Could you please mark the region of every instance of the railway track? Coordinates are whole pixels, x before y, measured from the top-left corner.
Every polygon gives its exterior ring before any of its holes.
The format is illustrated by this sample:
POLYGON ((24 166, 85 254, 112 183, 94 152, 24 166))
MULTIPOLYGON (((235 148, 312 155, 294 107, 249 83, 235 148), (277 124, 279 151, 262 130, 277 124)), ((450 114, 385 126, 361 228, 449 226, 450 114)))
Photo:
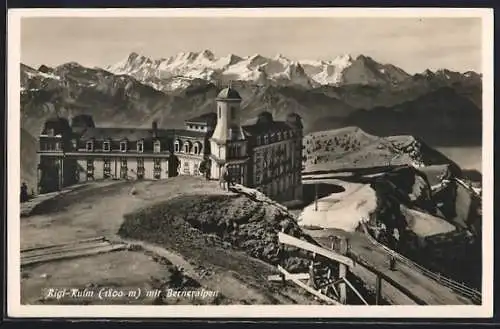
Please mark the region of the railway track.
POLYGON ((103 236, 82 240, 75 241, 63 244, 52 245, 30 248, 21 250, 21 266, 24 266, 55 261, 82 257, 126 249, 127 245, 123 243, 114 243, 108 240, 103 236))

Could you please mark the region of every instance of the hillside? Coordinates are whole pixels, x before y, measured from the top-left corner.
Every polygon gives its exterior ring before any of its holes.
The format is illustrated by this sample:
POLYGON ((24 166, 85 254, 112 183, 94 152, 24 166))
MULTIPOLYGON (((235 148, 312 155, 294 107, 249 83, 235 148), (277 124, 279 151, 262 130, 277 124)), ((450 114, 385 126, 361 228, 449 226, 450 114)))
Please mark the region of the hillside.
MULTIPOLYGON (((161 181, 107 182, 93 182, 58 196, 38 206, 30 216, 24 217, 21 223, 21 248, 23 249, 104 236, 113 241, 120 241, 130 246, 127 250, 113 254, 113 260, 105 255, 81 258, 85 268, 79 268, 70 260, 53 263, 46 263, 22 269, 22 298, 40 305, 40 288, 48 282, 56 287, 71 285, 79 288, 108 286, 112 283, 114 288, 140 287, 144 289, 158 288, 165 290, 169 288, 184 289, 202 288, 219 292, 220 298, 203 301, 209 304, 318 304, 309 294, 292 286, 268 281, 267 276, 277 272, 275 265, 280 264, 292 272, 306 271, 311 258, 294 247, 279 248, 277 233, 283 230, 293 236, 314 243, 312 239, 302 231, 286 208, 270 200, 255 190, 243 189, 229 192, 221 190, 215 181, 206 181, 201 177, 183 176, 161 181), (39 278, 45 272, 44 280, 39 278), (78 273, 85 273, 84 278, 78 273)), ((155 304, 192 304, 192 301, 170 299, 159 296, 155 304)), ((113 300, 114 304, 128 303, 121 300, 113 300)), ((357 284, 356 278, 349 278, 353 284, 357 284)), ((324 260, 320 257, 316 257, 319 262, 324 260)), ((361 285, 358 289, 365 294, 361 285)))
POLYGON ((403 165, 403 164, 420 166, 434 164, 452 164, 455 168, 459 167, 452 161, 413 136, 406 135, 386 137, 381 137, 369 134, 357 127, 350 127, 318 132, 309 134, 304 137, 304 158, 305 171, 310 172, 315 171, 336 170, 358 168, 366 168, 393 165, 403 165))
POLYGON ((370 110, 363 110, 357 111, 348 116, 344 123, 357 126, 369 133, 381 136, 388 136, 406 134, 417 136, 429 144, 442 146, 449 145, 481 145, 482 131, 482 114, 480 109, 470 100, 464 96, 459 95, 453 88, 444 87, 424 95, 414 100, 406 102, 390 107, 376 107, 370 110))

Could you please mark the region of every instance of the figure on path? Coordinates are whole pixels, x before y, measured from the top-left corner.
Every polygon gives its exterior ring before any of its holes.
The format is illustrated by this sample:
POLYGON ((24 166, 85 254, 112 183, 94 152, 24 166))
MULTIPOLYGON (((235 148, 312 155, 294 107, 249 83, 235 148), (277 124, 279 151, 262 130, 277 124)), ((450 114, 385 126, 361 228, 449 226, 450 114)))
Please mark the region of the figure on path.
POLYGON ((23 182, 21 186, 21 190, 20 195, 21 202, 25 202, 28 201, 29 197, 28 192, 28 188, 25 182, 23 182))
POLYGON ((227 168, 227 164, 226 164, 221 168, 220 183, 223 190, 226 190, 226 186, 227 186, 227 190, 229 190, 229 173, 227 168))

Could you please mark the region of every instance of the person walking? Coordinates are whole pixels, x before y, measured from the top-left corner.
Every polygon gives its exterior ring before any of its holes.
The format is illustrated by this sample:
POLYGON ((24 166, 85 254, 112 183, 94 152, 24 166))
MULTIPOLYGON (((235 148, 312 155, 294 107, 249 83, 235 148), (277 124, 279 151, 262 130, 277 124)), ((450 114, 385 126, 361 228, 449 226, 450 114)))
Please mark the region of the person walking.
POLYGON ((229 182, 228 184, 229 179, 229 175, 227 167, 227 164, 224 164, 222 168, 221 167, 220 183, 223 190, 226 190, 226 186, 227 186, 227 190, 229 190, 229 182))
POLYGON ((207 181, 210 180, 211 172, 211 163, 210 161, 206 161, 205 164, 205 169, 204 167, 205 173, 205 177, 207 181))
POLYGON ((24 181, 21 186, 21 191, 20 196, 21 202, 25 202, 28 201, 29 198, 28 193, 28 188, 26 183, 24 181))

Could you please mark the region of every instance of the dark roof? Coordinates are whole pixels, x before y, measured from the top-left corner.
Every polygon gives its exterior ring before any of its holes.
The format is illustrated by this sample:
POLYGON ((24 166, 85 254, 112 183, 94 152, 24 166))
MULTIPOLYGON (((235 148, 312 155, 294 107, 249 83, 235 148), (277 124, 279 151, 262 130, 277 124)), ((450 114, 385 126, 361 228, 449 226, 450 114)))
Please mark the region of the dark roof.
MULTIPOLYGON (((101 140, 109 139, 114 140, 119 140, 126 139, 131 141, 135 141, 143 139, 149 139, 153 138, 153 133, 152 129, 126 128, 122 128, 100 127, 98 128, 90 128, 86 129, 82 135, 81 139, 86 140, 90 139, 101 140)), ((159 138, 172 136, 172 130, 159 129, 157 132, 159 138)))
POLYGON ((246 125, 242 127, 246 135, 253 136, 262 135, 271 132, 290 130, 291 128, 286 122, 282 121, 273 121, 267 124, 258 124, 258 123, 251 125, 246 125))
POLYGON ((186 122, 195 123, 215 124, 217 120, 217 114, 214 112, 209 112, 193 118, 186 120, 186 122))
POLYGON ((228 87, 219 92, 217 99, 228 99, 241 100, 241 97, 237 91, 230 87, 228 87))
POLYGON ((53 129, 55 135, 56 134, 64 134, 69 133, 71 128, 67 119, 60 117, 51 117, 46 120, 42 131, 42 134, 47 134, 49 129, 53 129))

